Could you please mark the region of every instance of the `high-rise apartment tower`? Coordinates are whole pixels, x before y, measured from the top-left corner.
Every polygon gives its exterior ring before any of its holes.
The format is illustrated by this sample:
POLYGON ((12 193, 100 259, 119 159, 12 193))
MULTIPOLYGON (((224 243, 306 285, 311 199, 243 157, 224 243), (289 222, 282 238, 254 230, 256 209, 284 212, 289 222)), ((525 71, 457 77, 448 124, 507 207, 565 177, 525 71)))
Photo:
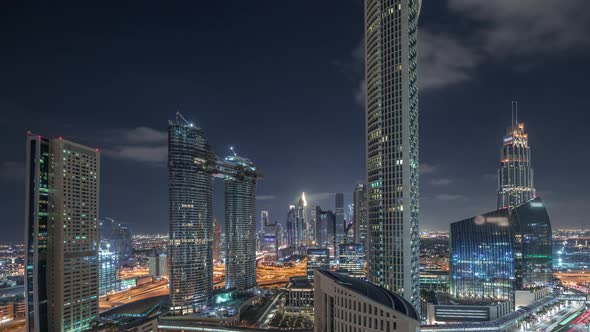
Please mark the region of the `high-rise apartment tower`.
POLYGON ((415 306, 419 313, 419 224, 418 220, 419 204, 419 159, 417 57, 418 20, 421 0, 365 0, 365 64, 366 94, 366 135, 369 245, 367 250, 369 267, 368 279, 373 283, 401 295, 415 306))

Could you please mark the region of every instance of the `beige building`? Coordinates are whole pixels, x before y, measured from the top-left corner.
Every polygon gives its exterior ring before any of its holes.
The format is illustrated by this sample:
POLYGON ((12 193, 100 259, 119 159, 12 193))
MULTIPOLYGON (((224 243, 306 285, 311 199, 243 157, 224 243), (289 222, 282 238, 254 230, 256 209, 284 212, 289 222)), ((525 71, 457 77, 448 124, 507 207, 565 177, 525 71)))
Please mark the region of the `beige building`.
POLYGON ((98 316, 98 243, 99 173, 100 165, 98 149, 90 148, 61 138, 49 139, 28 133, 27 142, 27 166, 26 243, 28 254, 26 258, 27 273, 25 283, 27 298, 27 331, 81 331, 86 329, 91 321, 98 316))
POLYGON ((380 287, 367 282, 338 273, 322 270, 316 270, 314 280, 314 332, 321 332, 336 331, 334 332, 394 331, 415 332, 420 330, 420 323, 416 312, 410 303, 399 295, 380 287))

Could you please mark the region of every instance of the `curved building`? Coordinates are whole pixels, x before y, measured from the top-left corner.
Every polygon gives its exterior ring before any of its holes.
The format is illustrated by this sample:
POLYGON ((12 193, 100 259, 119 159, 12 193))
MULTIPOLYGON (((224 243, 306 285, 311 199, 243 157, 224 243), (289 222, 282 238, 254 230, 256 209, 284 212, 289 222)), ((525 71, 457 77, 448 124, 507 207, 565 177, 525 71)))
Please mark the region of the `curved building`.
POLYGON ((225 260, 226 272, 226 289, 234 288, 240 291, 248 289, 256 286, 256 222, 255 218, 256 184, 259 175, 253 163, 248 159, 235 155, 225 157, 224 162, 219 166, 224 177, 225 191, 225 218, 226 250, 225 260))
POLYGON ((394 331, 420 331, 420 324, 418 316, 411 304, 401 296, 388 290, 365 281, 338 273, 317 269, 314 273, 314 332, 341 331, 381 331, 385 332, 394 331))
POLYGON ((419 176, 418 172, 419 158, 417 56, 418 21, 421 0, 365 0, 365 38, 366 126, 368 233, 368 245, 369 281, 401 295, 419 308, 419 176))
POLYGON ((513 233, 510 225, 508 209, 502 209, 453 223, 450 227, 450 294, 454 299, 477 303, 490 303, 504 301, 513 301, 515 288, 515 261, 513 243, 513 233))
POLYGON ((213 287, 213 271, 212 266, 213 244, 213 218, 212 214, 213 198, 213 179, 212 172, 215 162, 215 158, 210 149, 206 135, 201 129, 186 121, 181 115, 177 114, 176 121, 169 121, 168 134, 168 167, 169 189, 169 236, 168 253, 169 261, 170 309, 172 314, 185 314, 194 312, 211 302, 213 287))
POLYGON ((549 217, 544 204, 540 198, 537 197, 514 208, 511 212, 511 223, 515 237, 514 247, 515 251, 516 277, 516 285, 517 289, 529 289, 548 286, 552 286, 553 276, 552 243, 552 230, 549 217))

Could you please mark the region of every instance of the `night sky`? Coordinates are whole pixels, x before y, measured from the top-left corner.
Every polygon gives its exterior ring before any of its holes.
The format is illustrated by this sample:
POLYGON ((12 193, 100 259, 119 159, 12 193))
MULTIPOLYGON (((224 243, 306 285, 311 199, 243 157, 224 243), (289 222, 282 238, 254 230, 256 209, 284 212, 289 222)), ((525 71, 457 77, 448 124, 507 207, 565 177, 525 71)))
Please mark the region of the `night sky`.
MULTIPOLYGON (((349 202, 355 185, 365 179, 363 81, 363 6, 361 0, 305 1, 142 1, 50 3, 7 0, 0 2, 0 170, 1 241, 21 241, 24 233, 24 186, 25 131, 29 130, 50 137, 58 136, 101 149, 100 215, 128 224, 136 233, 167 232, 166 126, 178 110, 205 130, 217 155, 226 156, 232 144, 239 154, 253 160, 266 176, 258 187, 258 210, 270 209, 271 219, 284 222, 288 206, 304 190, 310 201, 333 210, 335 192, 344 192, 349 202)), ((584 0, 549 1, 545 0, 424 0, 420 21, 419 40, 421 203, 421 229, 448 229, 448 223, 496 208, 496 175, 502 139, 511 119, 511 100, 519 101, 519 119, 525 122, 531 146, 537 192, 546 202, 554 227, 588 225, 590 170, 590 106, 590 2, 584 0)), ((215 217, 223 222, 223 185, 216 184, 215 217)))

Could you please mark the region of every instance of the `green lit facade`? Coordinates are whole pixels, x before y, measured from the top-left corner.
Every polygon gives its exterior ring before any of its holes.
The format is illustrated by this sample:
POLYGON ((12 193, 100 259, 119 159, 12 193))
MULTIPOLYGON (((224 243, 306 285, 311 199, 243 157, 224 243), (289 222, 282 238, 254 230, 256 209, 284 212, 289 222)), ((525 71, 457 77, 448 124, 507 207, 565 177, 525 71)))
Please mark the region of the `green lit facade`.
POLYGON ((538 197, 514 208, 511 212, 511 223, 515 237, 514 243, 516 270, 516 287, 519 289, 529 289, 548 286, 552 286, 553 280, 552 237, 552 230, 549 217, 543 201, 538 197))

